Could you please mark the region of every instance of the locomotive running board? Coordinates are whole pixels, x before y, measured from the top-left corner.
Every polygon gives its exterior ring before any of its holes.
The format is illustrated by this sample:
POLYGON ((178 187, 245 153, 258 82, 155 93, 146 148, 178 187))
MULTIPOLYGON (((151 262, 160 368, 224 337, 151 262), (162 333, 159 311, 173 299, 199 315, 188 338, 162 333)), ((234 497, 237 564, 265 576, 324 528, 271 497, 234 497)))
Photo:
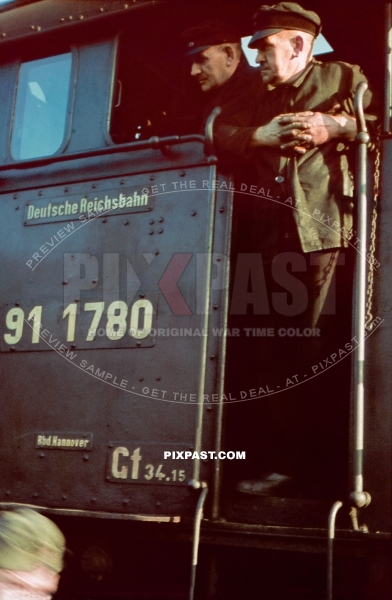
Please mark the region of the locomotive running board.
POLYGON ((27 508, 54 515, 69 516, 77 516, 104 519, 118 519, 131 521, 154 522, 161 523, 165 522, 178 523, 182 520, 180 516, 148 515, 121 513, 113 513, 101 511, 93 511, 74 509, 61 509, 29 504, 0 502, 0 509, 9 510, 19 508, 27 508))

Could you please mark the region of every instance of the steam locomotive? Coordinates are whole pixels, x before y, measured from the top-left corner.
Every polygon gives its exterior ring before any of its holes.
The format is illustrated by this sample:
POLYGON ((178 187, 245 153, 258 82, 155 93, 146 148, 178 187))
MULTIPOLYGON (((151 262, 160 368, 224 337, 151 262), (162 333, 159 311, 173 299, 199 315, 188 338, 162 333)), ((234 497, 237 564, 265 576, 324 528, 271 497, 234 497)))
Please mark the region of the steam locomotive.
MULTIPOLYGON (((352 382, 343 399, 348 415, 338 415, 346 449, 320 494, 260 497, 236 493, 235 484, 245 470, 247 425, 240 417, 242 410, 277 390, 247 386, 240 397, 228 385, 239 352, 229 313, 233 257, 236 241, 236 192, 231 175, 222 171, 214 149, 211 118, 204 136, 192 126, 202 100, 178 47, 179 32, 204 18, 225 16, 250 36, 250 16, 260 3, 255 1, 151 0, 18 0, 0 5, 0 153, 1 243, 0 364, 1 376, 0 509, 30 506, 54 518, 66 535, 69 552, 57 598, 67 600, 211 598, 230 600, 321 598, 379 600, 389 597, 391 454, 391 300, 390 239, 391 59, 392 4, 370 8, 367 3, 314 0, 306 5, 321 14, 325 35, 334 49, 331 58, 362 65, 380 99, 379 131, 366 158, 366 143, 359 136, 358 195, 368 229, 357 261, 356 294, 353 300, 354 327, 362 328, 362 341, 338 367, 352 382), (359 277, 362 254, 367 258, 365 276, 359 277), (360 347, 366 351, 358 375, 360 347)), ((337 395, 327 370, 320 367, 316 379, 337 395)), ((311 395, 313 387, 302 381, 300 393, 311 395)))

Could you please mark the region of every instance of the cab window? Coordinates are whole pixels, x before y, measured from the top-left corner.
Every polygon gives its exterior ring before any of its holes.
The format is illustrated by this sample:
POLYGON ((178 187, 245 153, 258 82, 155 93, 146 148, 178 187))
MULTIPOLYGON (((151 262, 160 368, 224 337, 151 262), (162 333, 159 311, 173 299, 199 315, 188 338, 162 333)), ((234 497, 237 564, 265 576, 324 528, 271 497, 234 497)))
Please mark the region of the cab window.
POLYGON ((19 160, 50 156, 59 151, 65 139, 67 120, 67 112, 70 94, 72 58, 72 52, 22 63, 20 67, 19 73, 11 142, 11 153, 14 159, 19 160))

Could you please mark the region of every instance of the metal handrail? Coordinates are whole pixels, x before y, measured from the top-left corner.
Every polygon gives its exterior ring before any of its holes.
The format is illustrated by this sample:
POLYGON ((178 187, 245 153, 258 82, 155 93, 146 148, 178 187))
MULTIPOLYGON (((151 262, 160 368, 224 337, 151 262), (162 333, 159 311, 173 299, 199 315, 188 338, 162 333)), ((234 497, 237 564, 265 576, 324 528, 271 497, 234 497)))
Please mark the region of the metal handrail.
POLYGON ((141 141, 102 147, 101 148, 86 150, 42 158, 38 158, 31 160, 27 160, 15 162, 9 162, 0 166, 0 170, 19 169, 31 168, 56 163, 111 154, 129 152, 147 149, 160 149, 169 146, 194 142, 204 143, 205 139, 202 135, 196 134, 182 136, 152 137, 148 140, 141 141))
POLYGON ((205 128, 206 148, 206 152, 210 155, 214 154, 213 133, 213 127, 216 117, 222 113, 222 108, 218 106, 213 109, 206 122, 205 128))
POLYGON ((363 106, 363 96, 368 87, 366 82, 361 82, 358 86, 355 94, 354 107, 358 128, 356 139, 358 146, 357 187, 358 201, 358 216, 357 235, 359 242, 357 249, 354 316, 354 334, 358 345, 354 360, 353 387, 353 405, 354 411, 353 434, 353 447, 354 489, 350 495, 350 499, 358 509, 368 505, 371 499, 370 495, 363 490, 363 461, 364 439, 364 379, 365 357, 365 320, 366 316, 367 252, 367 145, 370 138, 367 130, 363 106))
POLYGON ((191 582, 189 594, 189 600, 194 600, 194 595, 196 579, 196 573, 198 561, 198 553, 200 538, 200 534, 201 522, 203 515, 203 511, 204 505, 208 491, 206 483, 202 482, 202 490, 197 504, 194 522, 194 531, 193 536, 192 555, 191 578, 191 582))
POLYGON ((338 501, 333 504, 328 517, 328 528, 327 535, 328 533, 327 560, 327 600, 333 600, 333 542, 335 535, 335 525, 337 513, 343 505, 342 501, 338 501))

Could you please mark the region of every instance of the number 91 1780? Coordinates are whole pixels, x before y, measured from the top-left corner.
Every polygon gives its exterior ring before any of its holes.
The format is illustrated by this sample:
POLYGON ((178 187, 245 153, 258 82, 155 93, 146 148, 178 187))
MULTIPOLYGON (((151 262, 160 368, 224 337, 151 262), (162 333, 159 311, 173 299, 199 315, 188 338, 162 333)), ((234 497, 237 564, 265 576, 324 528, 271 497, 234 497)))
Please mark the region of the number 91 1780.
MULTIPOLYGON (((66 330, 65 342, 74 342, 76 337, 90 343, 98 337, 104 336, 113 341, 120 340, 127 335, 137 340, 142 340, 149 336, 153 325, 154 311, 152 303, 147 299, 143 298, 138 300, 128 307, 125 302, 118 300, 110 303, 105 312, 105 302, 87 302, 81 306, 77 303, 71 303, 63 310, 62 315, 66 330)), ((19 306, 9 309, 5 316, 6 331, 3 336, 4 342, 8 345, 16 345, 21 342, 36 344, 47 339, 47 333, 56 334, 50 325, 53 320, 53 309, 39 305, 28 311, 19 306), (43 333, 46 327, 46 335, 43 333)))

